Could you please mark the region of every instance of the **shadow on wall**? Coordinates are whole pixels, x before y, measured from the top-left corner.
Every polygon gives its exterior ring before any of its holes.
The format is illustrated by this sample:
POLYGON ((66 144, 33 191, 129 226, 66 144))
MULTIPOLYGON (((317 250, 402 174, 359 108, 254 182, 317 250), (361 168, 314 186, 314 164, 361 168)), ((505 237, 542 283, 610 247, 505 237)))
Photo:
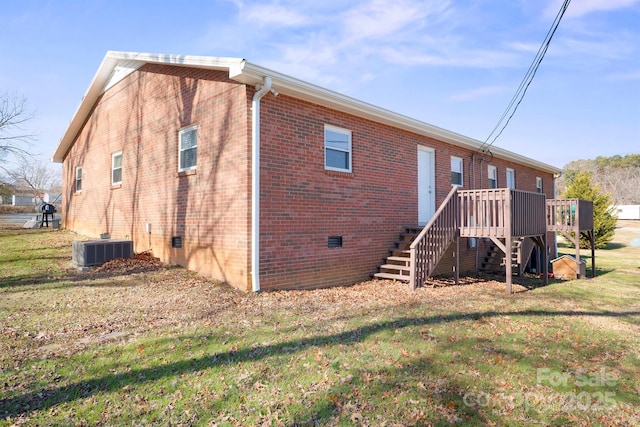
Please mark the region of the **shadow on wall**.
POLYGON ((239 125, 232 112, 246 96, 244 86, 211 80, 214 89, 204 84, 207 75, 189 78, 180 75, 180 70, 157 73, 151 69, 146 72, 138 72, 119 84, 128 84, 116 95, 123 98, 105 100, 116 103, 129 102, 128 113, 124 127, 108 114, 110 105, 102 104, 103 97, 99 98, 93 111, 82 132, 82 138, 72 148, 73 164, 67 163, 64 173, 65 194, 63 212, 68 213, 65 223, 67 228, 85 232, 94 228, 97 233, 109 233, 115 237, 136 239, 136 248, 155 249, 167 261, 187 266, 202 265, 203 260, 212 265, 205 270, 220 272, 222 280, 227 281, 228 255, 219 245, 224 242, 225 221, 233 220, 234 204, 245 202, 246 194, 234 194, 225 189, 224 174, 238 165, 228 163, 237 161, 244 169, 247 156, 230 156, 229 149, 234 142, 231 138, 234 124, 239 125), (197 172, 178 173, 178 130, 190 125, 197 125, 197 172), (98 138, 103 145, 106 139, 112 152, 123 150, 123 186, 111 186, 111 158, 93 159, 98 138), (92 189, 85 185, 85 192, 75 192, 75 166, 82 166, 85 180, 91 179, 92 189), (182 236, 182 248, 171 248, 171 236, 182 236), (111 191, 92 191, 93 187, 103 185, 111 191), (218 97, 231 100, 223 104, 216 102, 218 97), (243 89, 243 96, 231 93, 243 89), (157 105, 164 106, 160 113, 156 110, 157 105), (213 192, 224 197, 212 197, 213 192), (157 178, 157 183, 148 182, 157 178))

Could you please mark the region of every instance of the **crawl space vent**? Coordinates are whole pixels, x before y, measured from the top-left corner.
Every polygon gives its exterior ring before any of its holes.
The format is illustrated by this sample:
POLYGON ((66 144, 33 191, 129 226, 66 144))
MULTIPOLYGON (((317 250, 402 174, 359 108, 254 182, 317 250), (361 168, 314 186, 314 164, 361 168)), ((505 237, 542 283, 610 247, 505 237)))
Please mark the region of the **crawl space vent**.
POLYGON ((342 247, 342 236, 329 236, 328 239, 328 248, 337 248, 342 247))

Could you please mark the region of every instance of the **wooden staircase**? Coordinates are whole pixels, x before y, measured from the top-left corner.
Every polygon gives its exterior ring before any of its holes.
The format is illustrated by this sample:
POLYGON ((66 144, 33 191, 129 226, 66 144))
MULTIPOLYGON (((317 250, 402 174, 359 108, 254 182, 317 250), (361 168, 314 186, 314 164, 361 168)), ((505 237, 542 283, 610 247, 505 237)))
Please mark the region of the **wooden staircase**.
POLYGON ((410 272, 411 268, 410 249, 411 244, 419 234, 423 227, 421 226, 406 226, 403 232, 399 234, 399 238, 394 242, 394 246, 389 249, 390 255, 385 260, 383 264, 379 266, 379 271, 373 274, 374 278, 397 280, 406 282, 410 282, 410 272))
MULTIPOLYGON (((457 187, 452 187, 450 192, 426 226, 405 227, 405 232, 401 233, 399 239, 394 242, 394 246, 391 250, 391 254, 380 268, 379 272, 372 275, 377 278, 399 280, 409 282, 414 289, 417 283, 422 284, 431 274, 451 243, 459 237, 458 217, 459 218, 457 187)), ((458 283, 457 268, 455 278, 458 283)))
POLYGON ((455 281, 459 283, 460 263, 460 238, 480 238, 489 239, 496 245, 487 255, 482 265, 484 270, 506 271, 506 292, 512 293, 512 274, 522 275, 534 248, 538 247, 544 281, 548 284, 547 237, 548 232, 573 232, 577 234, 584 230, 588 231, 593 241, 592 203, 579 200, 547 200, 544 194, 506 188, 463 190, 454 186, 436 211, 427 225, 423 227, 407 227, 400 235, 378 272, 371 274, 377 278, 407 281, 413 289, 422 285, 436 270, 437 265, 445 254, 450 253, 452 271, 455 281), (582 219, 582 211, 588 218, 582 219), (448 250, 453 244, 453 250, 448 250))
MULTIPOLYGON (((535 243, 526 237, 520 237, 513 240, 511 250, 511 257, 512 274, 522 276, 531 256, 535 243)), ((505 273, 506 257, 500 248, 493 243, 488 250, 479 267, 480 271, 488 273, 505 273)))
MULTIPOLYGON (((506 257, 502 250, 492 243, 489 248, 480 265, 479 270, 486 273, 504 273, 506 264, 506 257)), ((519 257, 518 254, 522 245, 522 239, 513 239, 510 258, 511 258, 512 271, 516 273, 520 272, 520 266, 518 262, 519 257)))

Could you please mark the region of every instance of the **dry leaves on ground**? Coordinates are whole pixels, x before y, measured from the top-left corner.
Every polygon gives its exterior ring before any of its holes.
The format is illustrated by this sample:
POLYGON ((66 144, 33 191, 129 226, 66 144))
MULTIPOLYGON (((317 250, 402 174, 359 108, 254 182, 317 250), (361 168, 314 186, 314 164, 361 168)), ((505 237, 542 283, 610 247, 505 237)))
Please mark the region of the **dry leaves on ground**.
MULTIPOLYGON (((469 296, 473 295, 473 305, 483 300, 492 305, 495 298, 505 298, 505 283, 481 278, 462 278, 460 286, 455 286, 447 279, 432 279, 427 287, 411 290, 407 284, 388 280, 370 280, 350 286, 307 290, 275 291, 256 294, 242 292, 179 267, 163 265, 151 252, 145 252, 128 259, 115 259, 88 271, 69 270, 67 281, 61 280, 54 299, 42 296, 38 289, 28 290, 29 307, 10 316, 12 323, 24 341, 16 355, 22 358, 32 353, 40 354, 73 353, 93 344, 124 339, 161 327, 186 327, 194 325, 221 326, 254 325, 275 314, 284 313, 302 323, 315 324, 333 324, 332 329, 339 328, 351 317, 365 313, 373 318, 395 307, 407 307, 427 303, 430 310, 464 310, 469 303, 469 296), (39 320, 36 326, 32 322, 38 315, 39 320)), ((525 287, 514 284, 514 292, 526 291, 525 287)))
POLYGON ((135 254, 133 258, 119 258, 111 260, 95 268, 93 271, 99 273, 116 273, 123 274, 146 271, 151 271, 159 269, 163 267, 163 265, 159 259, 153 256, 151 252, 148 251, 137 254, 135 254))

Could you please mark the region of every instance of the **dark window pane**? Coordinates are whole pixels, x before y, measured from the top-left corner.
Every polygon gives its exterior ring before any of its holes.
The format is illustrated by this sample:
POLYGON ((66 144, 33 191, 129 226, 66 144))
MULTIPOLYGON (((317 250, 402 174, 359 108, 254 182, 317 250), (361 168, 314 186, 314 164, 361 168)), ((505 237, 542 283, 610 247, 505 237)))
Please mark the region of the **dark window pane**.
POLYGON ((181 152, 181 156, 180 169, 187 169, 196 166, 197 148, 190 148, 192 149, 185 150, 181 152))
POLYGON ((462 185, 462 175, 461 173, 453 172, 451 174, 451 183, 455 185, 462 185))
POLYGON ((349 153, 345 152, 328 149, 326 151, 326 167, 349 170, 349 153))
POLYGON ((112 183, 118 183, 122 181, 122 169, 120 168, 118 169, 114 169, 112 172, 112 183))

